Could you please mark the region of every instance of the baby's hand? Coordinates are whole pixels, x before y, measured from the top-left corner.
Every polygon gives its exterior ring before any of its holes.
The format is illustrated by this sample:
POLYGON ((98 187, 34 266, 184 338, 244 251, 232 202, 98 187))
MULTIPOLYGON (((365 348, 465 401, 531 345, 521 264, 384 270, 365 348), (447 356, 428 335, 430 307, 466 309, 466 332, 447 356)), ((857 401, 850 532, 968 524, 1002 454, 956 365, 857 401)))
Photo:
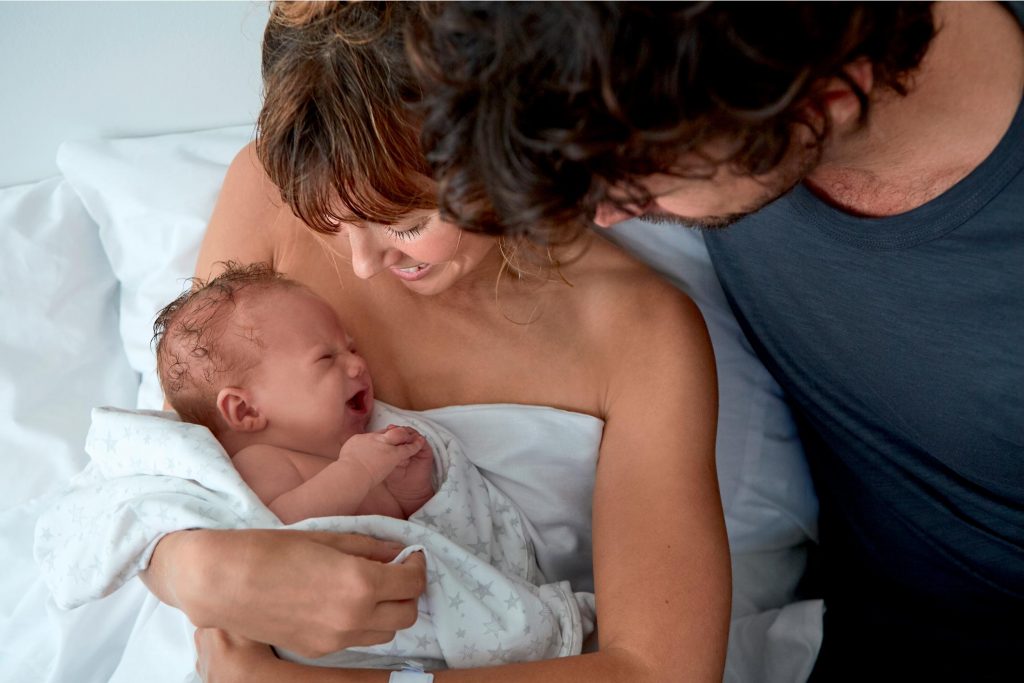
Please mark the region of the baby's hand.
POLYGON ((413 433, 421 440, 422 446, 412 457, 397 465, 393 471, 384 481, 384 485, 399 503, 407 517, 424 504, 434 495, 432 477, 434 469, 434 455, 430 446, 422 436, 410 428, 396 427, 392 424, 387 430, 396 430, 403 429, 413 433))
POLYGON ((407 428, 389 426, 387 429, 353 436, 343 445, 339 454, 339 461, 347 461, 356 463, 366 469, 370 476, 373 485, 380 484, 391 475, 396 468, 413 458, 418 457, 423 448, 429 449, 424 438, 417 431, 407 428))

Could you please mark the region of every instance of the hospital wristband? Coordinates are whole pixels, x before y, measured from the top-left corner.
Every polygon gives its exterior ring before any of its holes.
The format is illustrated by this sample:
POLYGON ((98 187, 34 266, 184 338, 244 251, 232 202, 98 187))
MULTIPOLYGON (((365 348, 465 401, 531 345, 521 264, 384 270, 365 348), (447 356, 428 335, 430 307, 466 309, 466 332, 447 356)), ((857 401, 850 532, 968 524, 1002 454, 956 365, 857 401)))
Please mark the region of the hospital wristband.
POLYGON ((389 683, 432 683, 434 678, 433 674, 425 672, 422 666, 417 662, 407 661, 405 666, 399 671, 392 672, 389 678, 389 683))

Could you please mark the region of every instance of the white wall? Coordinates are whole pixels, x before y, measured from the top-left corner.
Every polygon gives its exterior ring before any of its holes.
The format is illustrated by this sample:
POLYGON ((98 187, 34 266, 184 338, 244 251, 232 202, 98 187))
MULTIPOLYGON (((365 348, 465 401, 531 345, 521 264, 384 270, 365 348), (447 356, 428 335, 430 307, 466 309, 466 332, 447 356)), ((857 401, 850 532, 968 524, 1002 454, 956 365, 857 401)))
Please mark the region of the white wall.
POLYGON ((255 121, 260 96, 259 49, 269 5, 264 2, 0 2, 0 188, 57 174, 54 162, 57 147, 62 140, 147 135, 240 124, 255 121))

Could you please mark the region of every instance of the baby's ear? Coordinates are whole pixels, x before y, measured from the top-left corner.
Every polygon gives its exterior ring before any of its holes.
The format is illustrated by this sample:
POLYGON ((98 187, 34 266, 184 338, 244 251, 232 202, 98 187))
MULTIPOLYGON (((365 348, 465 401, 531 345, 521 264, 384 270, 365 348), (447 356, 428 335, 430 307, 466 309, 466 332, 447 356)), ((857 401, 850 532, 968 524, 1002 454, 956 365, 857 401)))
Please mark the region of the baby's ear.
POLYGON ((239 432, 255 432, 263 430, 267 424, 267 419, 253 403, 250 392, 242 388, 234 387, 227 387, 220 390, 218 394, 216 404, 221 417, 231 430, 239 432))

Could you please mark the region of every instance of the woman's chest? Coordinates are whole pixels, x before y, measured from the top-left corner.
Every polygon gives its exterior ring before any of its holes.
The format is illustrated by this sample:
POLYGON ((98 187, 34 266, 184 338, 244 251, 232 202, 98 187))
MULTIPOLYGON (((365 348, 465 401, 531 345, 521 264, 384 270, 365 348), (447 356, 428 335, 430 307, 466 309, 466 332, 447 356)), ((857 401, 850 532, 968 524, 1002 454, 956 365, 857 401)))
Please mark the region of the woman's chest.
POLYGON ((422 410, 450 405, 504 403, 544 405, 601 417, 601 397, 593 350, 589 348, 574 310, 565 297, 536 296, 511 299, 492 292, 478 300, 459 303, 411 294, 385 272, 365 281, 354 277, 344 257, 317 246, 292 250, 276 267, 307 285, 332 304, 360 354, 367 360, 377 397, 397 407, 422 410))
POLYGON ((528 326, 485 322, 471 317, 435 315, 418 317, 402 316, 401 320, 367 318, 365 328, 374 345, 366 349, 377 396, 393 404, 419 410, 462 404, 514 403, 550 406, 597 416, 599 406, 593 373, 589 368, 590 358, 554 341, 541 322, 528 326))

